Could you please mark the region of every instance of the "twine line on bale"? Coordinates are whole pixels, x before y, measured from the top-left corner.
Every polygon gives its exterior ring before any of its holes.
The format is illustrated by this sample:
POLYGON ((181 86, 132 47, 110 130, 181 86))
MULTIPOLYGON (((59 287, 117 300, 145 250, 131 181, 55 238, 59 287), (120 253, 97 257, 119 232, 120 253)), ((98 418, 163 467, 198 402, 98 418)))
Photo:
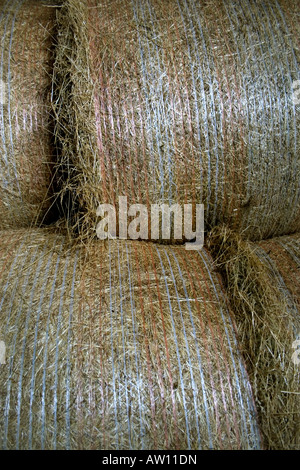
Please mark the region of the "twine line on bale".
POLYGON ((226 289, 238 329, 238 340, 246 363, 258 410, 260 427, 266 447, 272 449, 299 449, 299 394, 300 374, 299 365, 293 362, 293 343, 299 337, 300 331, 299 287, 300 283, 299 270, 300 248, 298 235, 270 240, 256 244, 246 241, 226 227, 219 227, 212 231, 208 240, 208 246, 215 261, 215 265, 226 281, 226 289))
POLYGON ((7 363, 0 366, 1 448, 29 449, 201 449, 252 449, 261 447, 261 439, 257 425, 255 406, 247 374, 238 346, 232 321, 219 280, 212 268, 212 260, 205 250, 192 255, 182 248, 113 240, 106 245, 96 244, 79 249, 68 245, 67 239, 58 234, 34 230, 1 233, 0 290, 0 340, 6 344, 7 363))
POLYGON ((106 1, 102 0, 66 0, 58 14, 59 34, 54 67, 54 88, 56 92, 53 106, 56 117, 56 138, 61 151, 60 173, 62 190, 57 194, 71 230, 82 238, 95 236, 95 212, 100 203, 116 204, 119 196, 128 196, 129 203, 175 203, 196 202, 205 204, 207 227, 225 223, 254 240, 298 231, 300 226, 299 198, 300 192, 299 139, 298 135, 299 117, 292 99, 292 83, 299 78, 299 54, 297 8, 291 9, 284 1, 268 2, 257 1, 197 2, 193 0, 106 1))
POLYGON ((9 0, 0 2, 0 92, 1 96, 0 107, 0 229, 23 227, 40 224, 52 217, 51 212, 53 201, 51 192, 54 164, 50 119, 51 106, 50 99, 53 60, 52 41, 55 25, 55 10, 36 0, 18 1, 9 0))
POLYGON ((294 317, 295 325, 299 322, 300 306, 300 240, 299 235, 293 235, 295 236, 282 237, 260 242, 257 251, 257 256, 261 256, 268 265, 283 296, 287 299, 289 312, 294 317))

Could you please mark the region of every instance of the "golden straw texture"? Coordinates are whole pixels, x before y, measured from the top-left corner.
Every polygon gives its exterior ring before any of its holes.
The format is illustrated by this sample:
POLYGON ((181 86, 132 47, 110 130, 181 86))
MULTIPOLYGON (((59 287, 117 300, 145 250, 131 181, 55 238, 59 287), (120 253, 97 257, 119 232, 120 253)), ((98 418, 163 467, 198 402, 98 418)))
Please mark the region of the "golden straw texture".
POLYGON ((70 249, 64 236, 40 231, 1 233, 0 338, 6 345, 7 363, 0 366, 1 384, 0 442, 2 448, 27 449, 253 449, 262 447, 251 389, 237 341, 234 327, 219 278, 213 271, 212 260, 205 249, 193 254, 180 247, 165 247, 144 243, 117 241, 70 249))
POLYGON ((51 102, 50 98, 53 61, 52 36, 55 25, 55 9, 47 6, 43 2, 35 0, 24 1, 4 0, 0 3, 0 116, 0 228, 18 228, 44 222, 47 218, 51 203, 51 183, 54 163, 50 122, 51 102))
POLYGON ((238 341, 245 359, 258 410, 260 427, 266 447, 270 449, 299 449, 300 441, 299 419, 300 365, 297 359, 299 355, 300 321, 300 235, 276 238, 256 244, 244 241, 225 227, 212 230, 208 244, 215 260, 215 264, 223 275, 231 305, 234 313, 238 331, 238 341))
POLYGON ((61 149, 61 190, 58 196, 70 228, 82 237, 95 236, 95 212, 100 203, 118 204, 118 196, 128 196, 128 202, 145 204, 198 202, 205 205, 205 222, 209 228, 223 222, 252 240, 293 233, 300 229, 300 213, 299 106, 293 102, 293 83, 299 79, 299 28, 297 2, 249 0, 236 1, 154 0, 124 2, 120 0, 66 0, 58 16, 59 37, 54 70, 54 82, 57 94, 54 104, 56 116, 56 137, 61 149))

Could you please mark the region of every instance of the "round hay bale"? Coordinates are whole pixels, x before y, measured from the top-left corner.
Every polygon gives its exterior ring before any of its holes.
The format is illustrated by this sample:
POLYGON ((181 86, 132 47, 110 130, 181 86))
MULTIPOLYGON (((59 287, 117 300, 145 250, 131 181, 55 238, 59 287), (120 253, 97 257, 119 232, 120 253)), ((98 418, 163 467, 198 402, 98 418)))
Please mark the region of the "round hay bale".
POLYGON ((263 241, 258 244, 257 254, 266 264, 269 268, 270 272, 282 294, 288 301, 290 310, 299 321, 300 309, 300 234, 295 234, 297 235, 275 238, 271 240, 263 241))
POLYGON ((236 1, 153 0, 125 2, 121 0, 66 0, 58 16, 59 39, 56 54, 54 78, 56 89, 54 108, 57 119, 55 132, 62 156, 60 171, 62 190, 58 196, 70 227, 81 236, 95 236, 96 210, 100 203, 118 204, 118 196, 128 196, 128 204, 184 203, 204 203, 207 227, 225 223, 253 241, 300 230, 300 213, 299 106, 293 101, 293 83, 299 79, 299 27, 297 2, 276 1, 270 2, 248 0, 236 1))
POLYGON ((164 247, 141 242, 110 241, 107 245, 96 244, 87 248, 69 248, 65 238, 56 234, 33 230, 1 233, 0 290, 0 339, 6 348, 6 362, 0 366, 0 442, 3 449, 167 449, 256 449, 262 446, 257 424, 255 407, 246 371, 240 354, 233 324, 221 284, 213 269, 211 258, 205 249, 194 255, 180 247, 164 247))
POLYGON ((212 231, 208 244, 215 259, 216 264, 226 280, 226 287, 237 325, 239 342, 246 362, 258 410, 260 427, 267 449, 299 449, 300 443, 299 423, 300 361, 299 353, 300 335, 300 235, 281 237, 256 244, 244 241, 227 228, 223 227, 212 231))
POLYGON ((51 206, 51 186, 54 162, 52 140, 53 129, 49 122, 51 107, 50 95, 53 62, 52 37, 55 25, 55 8, 48 6, 37 0, 19 1, 1 1, 0 10, 0 149, 0 228, 19 228, 41 223, 46 220, 51 206))

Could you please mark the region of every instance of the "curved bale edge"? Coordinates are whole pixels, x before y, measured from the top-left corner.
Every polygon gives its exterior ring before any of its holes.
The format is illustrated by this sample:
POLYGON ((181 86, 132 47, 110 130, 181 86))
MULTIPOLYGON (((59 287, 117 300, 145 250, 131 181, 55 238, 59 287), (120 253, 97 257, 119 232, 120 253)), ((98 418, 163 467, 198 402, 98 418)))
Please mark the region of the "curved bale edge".
POLYGON ((26 227, 43 224, 55 216, 52 207, 53 202, 54 153, 52 145, 51 102, 51 93, 53 65, 53 38, 55 34, 55 8, 40 1, 34 0, 13 2, 15 1, 1 1, 0 8, 0 134, 0 229, 26 227))
POLYGON ((267 448, 274 449, 298 449, 300 444, 299 425, 299 387, 300 372, 297 357, 296 344, 300 337, 300 310, 299 306, 300 296, 300 252, 299 235, 277 238, 261 242, 256 244, 242 240, 240 236, 226 227, 220 227, 213 230, 206 242, 213 256, 216 269, 222 274, 238 330, 238 337, 242 352, 245 359, 257 406, 261 431, 267 448))

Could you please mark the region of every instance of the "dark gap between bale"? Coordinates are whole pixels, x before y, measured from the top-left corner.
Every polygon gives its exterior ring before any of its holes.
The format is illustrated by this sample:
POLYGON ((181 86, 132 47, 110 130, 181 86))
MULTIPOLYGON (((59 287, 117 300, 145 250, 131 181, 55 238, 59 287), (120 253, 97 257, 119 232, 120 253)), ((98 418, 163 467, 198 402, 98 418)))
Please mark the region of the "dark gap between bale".
POLYGON ((56 33, 55 22, 56 9, 51 4, 35 0, 23 1, 8 0, 0 2, 0 83, 1 87, 0 122, 0 229, 16 228, 49 223, 57 216, 53 208, 54 151, 52 144, 52 136, 54 131, 53 118, 51 121, 51 93, 53 66, 53 44, 56 33))
POLYGON ((57 197, 61 203, 70 231, 82 238, 95 237, 96 209, 100 203, 117 204, 119 196, 128 196, 129 203, 176 203, 195 202, 204 204, 207 227, 225 223, 253 240, 295 232, 300 229, 300 209, 299 115, 293 100, 293 81, 299 79, 299 24, 296 7, 284 1, 268 2, 247 0, 239 1, 149 0, 144 2, 115 0, 66 0, 58 15, 59 36, 54 69, 54 87, 59 95, 53 106, 56 116, 56 136, 62 151, 62 187, 57 197))
POLYGON ((237 325, 239 343, 246 362, 258 410, 260 426, 266 446, 271 449, 299 449, 300 440, 299 423, 299 384, 300 374, 295 341, 300 340, 300 240, 299 235, 277 238, 256 244, 242 240, 240 236, 225 227, 213 230, 208 241, 208 246, 215 260, 215 266, 222 274, 226 282, 226 288, 237 325))
POLYGON ((60 234, 34 230, 1 233, 0 288, 0 340, 6 344, 6 363, 0 366, 0 421, 0 441, 3 449, 166 449, 256 449, 262 446, 251 389, 225 296, 207 250, 192 254, 180 247, 164 247, 143 242, 112 241, 106 244, 91 244, 87 247, 75 248, 60 234))

